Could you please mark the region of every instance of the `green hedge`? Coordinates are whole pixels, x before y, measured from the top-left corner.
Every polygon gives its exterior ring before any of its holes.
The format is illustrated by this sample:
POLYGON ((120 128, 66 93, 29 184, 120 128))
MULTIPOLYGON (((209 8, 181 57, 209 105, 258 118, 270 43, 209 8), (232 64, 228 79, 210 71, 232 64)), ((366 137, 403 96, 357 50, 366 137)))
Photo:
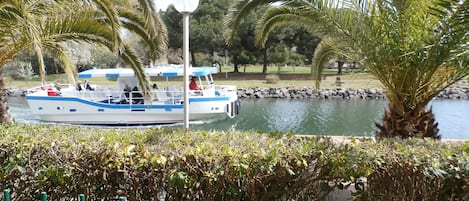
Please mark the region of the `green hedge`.
POLYGON ((152 128, 140 129, 100 129, 60 126, 19 125, 13 124, 0 129, 0 188, 10 188, 13 200, 22 201, 39 200, 40 191, 48 192, 50 200, 70 200, 83 192, 89 200, 104 200, 121 195, 126 196, 129 201, 146 200, 225 200, 320 200, 332 189, 353 185, 357 190, 353 192, 356 200, 468 200, 469 185, 468 178, 469 143, 443 143, 436 141, 414 140, 401 141, 397 140, 382 141, 377 143, 365 140, 343 145, 335 144, 327 137, 300 138, 291 135, 265 134, 250 132, 191 131, 186 133, 176 130, 152 128))

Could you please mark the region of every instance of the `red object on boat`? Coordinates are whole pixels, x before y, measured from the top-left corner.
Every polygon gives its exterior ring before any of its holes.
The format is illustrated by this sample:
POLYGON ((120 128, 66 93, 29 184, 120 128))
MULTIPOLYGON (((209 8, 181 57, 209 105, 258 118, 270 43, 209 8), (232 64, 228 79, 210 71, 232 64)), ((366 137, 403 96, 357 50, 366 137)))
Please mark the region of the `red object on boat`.
POLYGON ((47 91, 48 96, 57 96, 57 92, 53 87, 49 87, 48 86, 47 91))

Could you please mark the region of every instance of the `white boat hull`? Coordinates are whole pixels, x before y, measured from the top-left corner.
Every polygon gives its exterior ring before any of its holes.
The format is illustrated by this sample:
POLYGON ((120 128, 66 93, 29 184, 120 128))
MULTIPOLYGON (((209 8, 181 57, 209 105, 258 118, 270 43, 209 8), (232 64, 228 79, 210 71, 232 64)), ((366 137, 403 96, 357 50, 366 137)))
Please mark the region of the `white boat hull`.
MULTIPOLYGON (((83 87, 80 82, 75 86, 70 85, 42 87, 30 94, 26 95, 26 99, 33 114, 37 115, 42 121, 73 124, 100 125, 136 125, 176 123, 184 121, 183 87, 178 87, 170 85, 160 89, 156 86, 151 92, 152 96, 144 99, 143 92, 139 90, 138 82, 132 69, 91 69, 78 74, 78 78, 87 78, 103 77, 117 80, 117 87, 91 86, 86 79, 83 87)), ((188 90, 189 102, 189 121, 205 120, 222 117, 235 117, 239 110, 239 103, 235 86, 214 86, 211 74, 217 70, 213 67, 190 68, 191 75, 198 78, 202 85, 195 90, 188 90), (206 84, 202 83, 204 79, 206 84)), ((184 75, 182 67, 164 67, 162 68, 145 68, 145 73, 150 76, 163 76, 167 78, 184 75)))
MULTIPOLYGON (((97 125, 134 125, 157 124, 163 124, 183 122, 184 114, 184 106, 182 102, 165 103, 163 102, 152 103, 151 105, 141 104, 111 104, 88 100, 78 97, 48 96, 46 95, 32 94, 25 97, 34 115, 39 116, 42 121, 72 124, 97 125)), ((228 97, 191 97, 189 100, 189 120, 192 121, 206 120, 215 118, 232 117, 235 111, 236 101, 232 100, 228 97)))

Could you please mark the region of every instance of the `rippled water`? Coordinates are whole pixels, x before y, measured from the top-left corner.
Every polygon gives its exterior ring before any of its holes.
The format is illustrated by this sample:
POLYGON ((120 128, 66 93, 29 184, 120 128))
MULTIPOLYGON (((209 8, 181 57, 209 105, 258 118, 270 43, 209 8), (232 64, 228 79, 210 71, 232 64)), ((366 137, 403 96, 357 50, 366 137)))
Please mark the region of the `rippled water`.
MULTIPOLYGON (((198 122, 191 122, 190 127, 194 129, 219 130, 256 130, 262 132, 291 132, 295 134, 318 135, 342 135, 365 136, 373 136, 376 131, 375 122, 379 122, 387 103, 383 100, 296 100, 274 99, 263 99, 261 100, 242 100, 241 114, 237 117, 233 119, 214 120, 206 123, 198 122)), ((442 137, 448 139, 469 139, 469 101, 453 100, 436 100, 431 103, 432 107, 437 119, 442 137)), ((13 118, 20 122, 29 123, 40 123, 37 117, 32 115, 23 97, 9 99, 10 112, 13 118)), ((183 127, 180 123, 168 127, 183 127)))

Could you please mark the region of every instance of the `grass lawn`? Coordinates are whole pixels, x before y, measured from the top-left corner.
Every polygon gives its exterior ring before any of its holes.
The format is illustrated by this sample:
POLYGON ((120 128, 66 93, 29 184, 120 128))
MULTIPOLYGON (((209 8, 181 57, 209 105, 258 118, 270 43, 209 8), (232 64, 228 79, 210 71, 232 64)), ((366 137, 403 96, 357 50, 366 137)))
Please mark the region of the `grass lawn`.
MULTIPOLYGON (((215 82, 221 85, 235 85, 239 88, 256 87, 311 87, 315 86, 315 80, 309 79, 310 80, 298 79, 294 79, 294 76, 289 79, 282 79, 277 83, 273 84, 271 83, 267 83, 265 79, 265 75, 262 75, 263 79, 238 80, 222 79, 216 79, 215 82)), ((345 83, 341 87, 348 88, 378 88, 382 86, 378 81, 368 74, 347 74, 340 76, 341 80, 345 83)), ((335 88, 336 76, 328 76, 321 81, 321 88, 335 88)))

